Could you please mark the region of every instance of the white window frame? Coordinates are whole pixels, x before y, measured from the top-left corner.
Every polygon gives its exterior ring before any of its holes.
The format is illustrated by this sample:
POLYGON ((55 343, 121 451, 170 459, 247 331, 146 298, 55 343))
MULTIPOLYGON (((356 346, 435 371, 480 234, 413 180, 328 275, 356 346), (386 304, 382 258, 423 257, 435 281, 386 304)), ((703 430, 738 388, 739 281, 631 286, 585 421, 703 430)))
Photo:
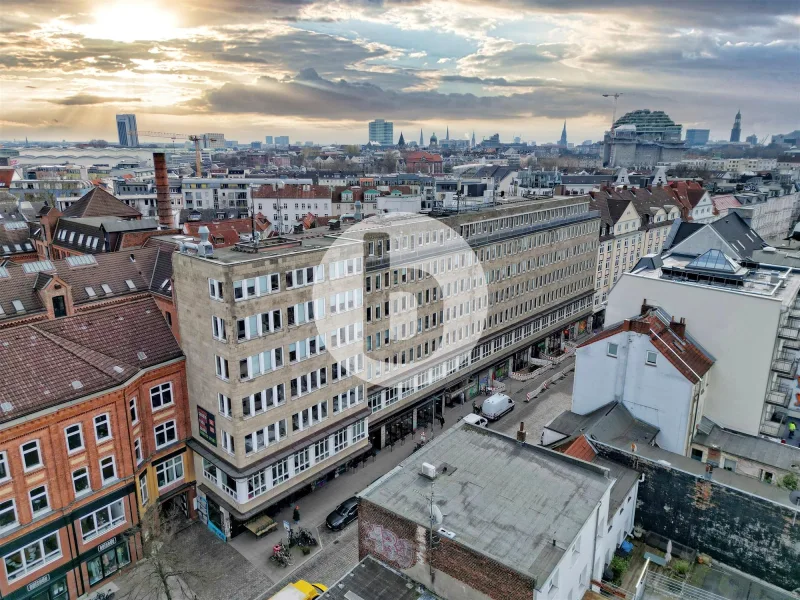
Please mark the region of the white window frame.
POLYGON ((212 337, 218 341, 227 342, 227 332, 224 319, 216 316, 212 316, 212 337))
POLYGON ((132 396, 129 401, 129 411, 131 416, 132 422, 131 420, 132 425, 136 425, 139 421, 139 414, 137 400, 137 396, 132 396))
POLYGON ((81 423, 73 423, 64 428, 65 441, 68 453, 71 455, 85 450, 85 446, 81 423), (70 437, 75 435, 75 431, 70 432, 70 430, 76 428, 77 428, 77 435, 80 441, 79 447, 74 448, 70 448, 70 437))
POLYGON ((176 420, 172 419, 160 423, 154 427, 154 437, 156 444, 156 449, 161 449, 170 445, 178 440, 177 424, 176 420), (164 436, 164 442, 160 444, 158 440, 160 434, 164 436), (169 434, 170 429, 173 433, 173 438, 168 440, 169 434))
POLYGON ((110 455, 100 459, 99 462, 101 480, 103 485, 114 482, 118 479, 116 470, 116 466, 115 459, 114 455, 110 455), (104 467, 108 466, 108 462, 110 459, 110 464, 113 470, 113 476, 107 479, 103 473, 104 467))
POLYGON ((618 357, 619 344, 612 342, 607 342, 607 356, 614 358, 618 357), (612 346, 613 348, 613 353, 612 350, 612 346))
POLYGON ((16 508, 16 503, 15 498, 11 497, 0 501, 2 503, 10 502, 10 510, 8 507, 0 512, 3 513, 11 512, 13 516, 13 522, 5 526, 0 526, 0 531, 3 531, 11 529, 15 527, 19 524, 18 519, 16 508))
POLYGON ((218 355, 215 355, 215 372, 217 377, 225 381, 229 381, 229 367, 227 359, 218 355))
POLYGON ((174 405, 175 401, 173 387, 171 381, 167 381, 150 388, 150 401, 153 412, 155 412, 174 405), (167 391, 169 394, 169 402, 163 402, 163 396, 167 391), (155 399, 158 398, 160 403, 157 407, 155 404, 155 399))
POLYGON ((123 499, 118 499, 111 503, 81 517, 79 523, 81 534, 81 540, 85 543, 100 536, 109 531, 118 527, 127 521, 125 514, 125 508, 123 499), (84 531, 84 520, 89 517, 92 518, 94 525, 88 532, 84 531), (106 512, 106 523, 100 527, 97 526, 98 521, 97 516, 104 511, 106 512), (121 511, 121 515, 116 516, 112 516, 112 507, 118 506, 121 511))
POLYGON ((651 350, 646 350, 645 364, 648 366, 657 366, 657 360, 658 352, 651 350), (651 359, 652 356, 652 361, 651 359))
POLYGON ((210 278, 209 279, 209 293, 211 298, 218 301, 224 301, 223 282, 210 278))
POLYGON ((104 413, 100 415, 96 415, 93 419, 93 423, 96 442, 99 444, 107 441, 113 439, 113 434, 110 417, 109 413, 104 413), (103 421, 104 418, 108 429, 108 435, 102 438, 99 437, 98 432, 98 427, 103 421))
POLYGON ((9 583, 25 577, 31 573, 37 571, 46 565, 60 559, 62 555, 60 544, 59 531, 54 531, 33 542, 22 547, 4 556, 3 561, 6 569, 7 579, 9 583), (7 559, 16 554, 20 554, 22 566, 14 575, 8 573, 7 559), (26 562, 26 557, 29 553, 24 552, 26 549, 35 545, 39 545, 39 550, 40 560, 29 565, 26 562), (49 538, 55 538, 58 549, 49 555, 45 554, 44 541, 49 538))
POLYGON ((137 467, 143 462, 143 453, 142 449, 141 438, 136 438, 134 441, 134 453, 137 467))
POLYGON ((223 394, 218 392, 218 412, 223 416, 229 419, 233 418, 232 417, 232 408, 231 399, 223 394))
POLYGON ((30 440, 20 445, 20 454, 22 459, 23 469, 25 473, 31 472, 44 466, 41 449, 40 441, 37 439, 35 440, 30 440), (25 459, 26 451, 24 447, 34 443, 38 462, 35 466, 28 467, 25 459))
POLYGON ((143 507, 147 505, 149 501, 149 490, 147 480, 147 472, 144 472, 139 475, 138 482, 141 504, 143 507))
POLYGON ((71 475, 73 487, 73 491, 76 499, 92 492, 91 485, 91 481, 88 466, 82 466, 72 471, 71 475), (86 489, 82 491, 78 491, 76 484, 76 480, 82 477, 85 478, 88 485, 86 489), (76 473, 82 472, 82 474, 76 477, 76 473))
POLYGON ((28 493, 32 516, 35 518, 51 511, 49 496, 46 483, 29 490, 28 493), (33 492, 40 489, 44 490, 42 494, 37 494, 36 499, 44 497, 47 505, 45 508, 35 511, 33 506, 34 500, 33 492))
POLYGON ((4 473, 4 475, 0 476, 0 483, 7 481, 11 478, 9 465, 8 456, 6 451, 0 451, 0 467, 2 467, 2 471, 0 473, 4 473))
POLYGON ((163 489, 185 478, 185 470, 183 462, 183 455, 179 454, 157 464, 156 469, 157 486, 159 490, 163 489), (165 474, 165 483, 162 485, 158 485, 158 478, 159 474, 165 474), (169 473, 173 473, 174 475, 173 479, 167 481, 169 473), (177 474, 178 469, 176 465, 180 464, 180 475, 177 474))

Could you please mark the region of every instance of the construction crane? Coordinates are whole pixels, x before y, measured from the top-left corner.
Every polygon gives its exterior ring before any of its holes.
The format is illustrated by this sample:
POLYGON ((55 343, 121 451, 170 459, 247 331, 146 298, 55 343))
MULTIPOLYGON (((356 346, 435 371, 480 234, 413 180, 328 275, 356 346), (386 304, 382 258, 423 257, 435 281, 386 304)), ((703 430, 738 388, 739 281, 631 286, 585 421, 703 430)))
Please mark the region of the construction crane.
POLYGON ((763 136, 759 142, 759 145, 762 146, 764 145, 767 139, 770 135, 771 134, 766 134, 768 135, 763 136))
MULTIPOLYGON (((174 140, 181 139, 192 141, 195 144, 197 177, 202 177, 202 163, 201 142, 205 139, 203 135, 189 135, 177 133, 173 133, 149 131, 136 131, 136 136, 147 137, 166 138, 174 140)), ((212 138, 207 138, 208 142, 216 142, 218 138, 212 138)))
POLYGON ((622 93, 616 93, 612 94, 603 94, 603 97, 608 98, 614 98, 613 111, 612 115, 611 128, 612 136, 613 138, 614 125, 616 121, 617 102, 619 97, 623 95, 622 93))

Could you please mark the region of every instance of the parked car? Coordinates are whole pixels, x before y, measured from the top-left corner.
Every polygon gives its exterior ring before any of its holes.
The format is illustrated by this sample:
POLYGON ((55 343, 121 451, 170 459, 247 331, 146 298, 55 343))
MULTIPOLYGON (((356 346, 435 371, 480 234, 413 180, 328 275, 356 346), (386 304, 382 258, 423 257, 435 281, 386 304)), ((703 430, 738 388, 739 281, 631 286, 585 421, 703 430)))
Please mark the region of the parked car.
POLYGON ((477 414, 470 413, 464 416, 463 419, 465 422, 480 427, 486 427, 488 424, 488 420, 484 417, 477 414))
POLYGON ((504 415, 514 409, 515 403, 507 394, 498 393, 491 396, 484 401, 481 407, 481 415, 490 421, 496 421, 504 415))
POLYGON ((327 516, 326 520, 326 524, 328 528, 334 531, 340 530, 353 521, 357 519, 358 513, 358 498, 352 497, 342 503, 327 516))

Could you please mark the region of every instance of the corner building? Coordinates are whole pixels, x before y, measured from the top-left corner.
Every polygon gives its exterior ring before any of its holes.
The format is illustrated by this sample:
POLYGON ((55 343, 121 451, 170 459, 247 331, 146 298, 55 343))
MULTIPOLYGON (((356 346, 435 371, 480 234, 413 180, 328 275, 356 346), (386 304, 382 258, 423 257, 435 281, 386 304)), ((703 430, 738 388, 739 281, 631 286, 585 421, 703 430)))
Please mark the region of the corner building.
POLYGON ((447 403, 468 401, 483 386, 527 364, 529 358, 556 351, 567 340, 586 330, 591 313, 600 214, 590 209, 587 195, 541 199, 507 199, 504 204, 451 215, 386 214, 335 230, 319 229, 219 250, 208 256, 184 253, 174 256, 174 278, 183 346, 186 354, 193 437, 201 511, 210 528, 223 537, 233 537, 262 515, 294 501, 371 452, 397 441, 445 412, 447 403))

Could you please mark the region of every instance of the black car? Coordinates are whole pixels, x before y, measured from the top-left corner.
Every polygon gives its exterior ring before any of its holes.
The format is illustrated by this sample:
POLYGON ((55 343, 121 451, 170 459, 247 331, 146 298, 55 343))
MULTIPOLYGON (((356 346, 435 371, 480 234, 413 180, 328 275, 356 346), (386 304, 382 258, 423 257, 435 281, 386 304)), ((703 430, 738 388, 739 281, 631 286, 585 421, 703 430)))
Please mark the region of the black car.
POLYGON ((353 521, 357 519, 358 513, 358 498, 352 497, 342 503, 327 516, 326 520, 326 524, 328 528, 334 531, 340 530, 353 521))

